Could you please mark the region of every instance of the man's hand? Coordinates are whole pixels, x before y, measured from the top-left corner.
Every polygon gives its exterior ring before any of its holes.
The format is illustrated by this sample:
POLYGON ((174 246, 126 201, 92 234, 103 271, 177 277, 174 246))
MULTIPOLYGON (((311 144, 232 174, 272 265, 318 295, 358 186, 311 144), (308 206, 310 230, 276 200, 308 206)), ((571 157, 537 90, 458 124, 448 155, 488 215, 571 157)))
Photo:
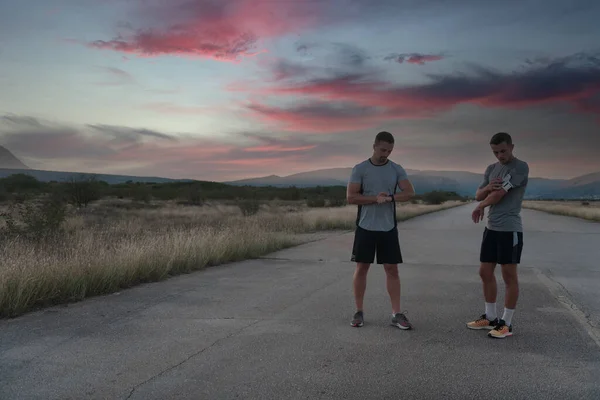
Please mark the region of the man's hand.
POLYGON ((484 219, 485 209, 479 205, 478 205, 472 213, 472 219, 474 223, 478 223, 484 219))
POLYGON ((488 192, 492 192, 496 190, 500 190, 502 187, 502 178, 500 178, 498 177, 491 180, 489 184, 486 187, 486 191, 488 192))
POLYGON ((377 203, 380 204, 388 202, 392 202, 391 201, 390 195, 384 192, 382 192, 378 194, 377 199, 377 203))

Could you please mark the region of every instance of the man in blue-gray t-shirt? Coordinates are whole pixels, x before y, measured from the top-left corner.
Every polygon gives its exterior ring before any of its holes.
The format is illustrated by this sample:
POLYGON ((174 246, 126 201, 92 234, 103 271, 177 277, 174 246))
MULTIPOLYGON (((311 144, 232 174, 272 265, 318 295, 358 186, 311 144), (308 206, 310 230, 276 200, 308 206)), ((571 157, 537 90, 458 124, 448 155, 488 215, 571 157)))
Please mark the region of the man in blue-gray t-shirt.
POLYGON ((523 226, 520 213, 525 192, 528 182, 529 169, 528 164, 513 155, 514 144, 509 134, 500 131, 491 138, 490 145, 498 162, 490 165, 485 170, 483 180, 476 193, 476 200, 481 201, 472 213, 472 219, 476 224, 484 218, 485 207, 490 207, 487 224, 484 229, 480 252, 480 273, 485 301, 485 314, 466 324, 469 329, 486 329, 491 331, 487 335, 494 338, 505 338, 513 335, 512 319, 519 293, 517 267, 520 262, 523 245, 523 226), (501 264, 506 293, 502 318, 498 318, 496 307, 497 288, 494 271, 497 264, 501 264))
POLYGON ((358 205, 358 210, 352 257, 357 264, 353 280, 353 286, 356 308, 351 325, 357 327, 364 325, 363 303, 367 274, 370 266, 375 260, 375 254, 377 254, 377 264, 383 264, 386 274, 387 286, 392 306, 392 324, 402 329, 411 329, 412 326, 404 314, 400 312, 400 282, 398 274, 398 264, 403 262, 398 235, 395 203, 410 200, 415 194, 414 189, 403 167, 388 159, 394 147, 394 138, 392 134, 384 131, 377 134, 373 146, 373 153, 370 158, 354 166, 347 188, 347 203, 358 205), (401 191, 397 193, 398 185, 401 191))

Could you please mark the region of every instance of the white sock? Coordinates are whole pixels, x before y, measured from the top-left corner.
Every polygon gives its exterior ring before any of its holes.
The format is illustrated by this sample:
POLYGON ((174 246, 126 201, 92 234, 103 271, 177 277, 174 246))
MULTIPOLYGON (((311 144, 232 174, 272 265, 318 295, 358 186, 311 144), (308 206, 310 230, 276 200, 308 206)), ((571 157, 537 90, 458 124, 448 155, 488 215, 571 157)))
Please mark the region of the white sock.
POLYGON ((504 323, 508 326, 510 326, 511 325, 512 317, 515 310, 513 309, 506 309, 505 307, 503 317, 502 319, 506 322, 504 323))
POLYGON ((497 318, 497 316, 496 303, 489 303, 485 302, 485 308, 486 318, 491 321, 492 321, 497 318))

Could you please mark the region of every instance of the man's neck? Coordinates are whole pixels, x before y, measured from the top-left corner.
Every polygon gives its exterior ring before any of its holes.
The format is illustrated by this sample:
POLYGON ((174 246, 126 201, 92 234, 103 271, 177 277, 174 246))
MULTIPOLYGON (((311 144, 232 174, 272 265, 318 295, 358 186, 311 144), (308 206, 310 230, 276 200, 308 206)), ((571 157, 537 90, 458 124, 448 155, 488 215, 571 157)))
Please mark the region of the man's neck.
POLYGON ((515 155, 511 156, 508 160, 504 162, 499 161, 497 162, 501 164, 502 165, 507 165, 514 161, 517 158, 514 156, 515 155))
POLYGON ((376 165, 385 165, 385 162, 386 164, 388 160, 387 160, 384 162, 383 163, 379 162, 379 160, 374 156, 373 155, 370 159, 373 164, 376 165))

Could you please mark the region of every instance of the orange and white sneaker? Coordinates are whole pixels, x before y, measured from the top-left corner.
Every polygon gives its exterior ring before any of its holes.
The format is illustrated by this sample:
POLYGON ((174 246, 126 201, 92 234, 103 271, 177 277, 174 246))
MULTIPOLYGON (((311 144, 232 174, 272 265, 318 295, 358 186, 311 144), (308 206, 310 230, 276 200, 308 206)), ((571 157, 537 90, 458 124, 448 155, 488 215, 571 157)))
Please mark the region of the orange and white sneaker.
POLYGON ((499 339, 508 337, 513 335, 512 326, 512 325, 507 326, 504 320, 500 319, 495 327, 488 334, 489 337, 494 338, 499 338, 499 339))
POLYGON ((486 314, 483 314, 477 319, 466 324, 469 329, 478 330, 484 329, 491 330, 495 328, 498 323, 498 318, 491 320, 487 319, 487 318, 486 314))

